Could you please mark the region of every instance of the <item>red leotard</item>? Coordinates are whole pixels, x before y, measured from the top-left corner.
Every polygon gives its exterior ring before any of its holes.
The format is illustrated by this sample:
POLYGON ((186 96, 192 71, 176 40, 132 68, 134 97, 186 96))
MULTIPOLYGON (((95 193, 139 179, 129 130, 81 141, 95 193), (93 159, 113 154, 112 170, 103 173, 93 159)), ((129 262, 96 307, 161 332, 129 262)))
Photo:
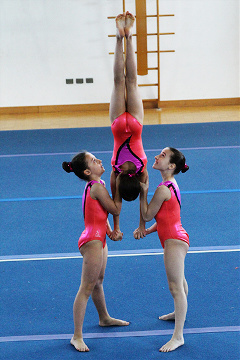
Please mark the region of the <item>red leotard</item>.
POLYGON ((167 181, 168 182, 163 182, 159 184, 159 186, 164 185, 170 189, 171 193, 171 198, 163 203, 161 207, 155 217, 157 224, 157 232, 163 248, 164 248, 164 242, 168 239, 176 239, 181 240, 185 242, 189 245, 189 236, 183 227, 181 223, 180 212, 181 201, 180 192, 178 188, 173 182, 167 181))
MULTIPOLYGON (((78 244, 79 250, 82 245, 88 242, 94 240, 99 240, 103 242, 103 249, 106 245, 106 241, 107 221, 108 213, 102 206, 99 201, 91 198, 90 194, 91 186, 98 181, 92 181, 88 182, 85 188, 82 201, 83 211, 84 217, 85 229, 82 233, 79 239, 78 244)), ((104 185, 104 184, 101 180, 100 183, 104 185)))
POLYGON ((140 122, 127 112, 125 112, 113 121, 111 127, 114 138, 114 147, 111 162, 113 169, 116 173, 120 173, 120 167, 124 162, 129 161, 133 162, 136 166, 136 173, 138 174, 142 173, 147 163, 147 158, 143 148, 142 139, 141 135, 143 126, 140 122))

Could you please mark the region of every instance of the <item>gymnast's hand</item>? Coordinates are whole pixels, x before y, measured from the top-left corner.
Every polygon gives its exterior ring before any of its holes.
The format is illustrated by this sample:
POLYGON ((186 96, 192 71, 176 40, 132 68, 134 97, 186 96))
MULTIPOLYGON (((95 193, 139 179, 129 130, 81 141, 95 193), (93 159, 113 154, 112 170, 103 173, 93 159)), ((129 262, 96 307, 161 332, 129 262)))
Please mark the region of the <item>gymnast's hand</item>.
POLYGON ((123 233, 119 230, 121 229, 117 230, 113 230, 109 235, 109 238, 113 241, 121 241, 123 237, 123 233))
POLYGON ((144 237, 146 236, 146 232, 145 227, 139 226, 138 228, 134 230, 133 234, 135 239, 138 239, 139 241, 139 239, 144 237))

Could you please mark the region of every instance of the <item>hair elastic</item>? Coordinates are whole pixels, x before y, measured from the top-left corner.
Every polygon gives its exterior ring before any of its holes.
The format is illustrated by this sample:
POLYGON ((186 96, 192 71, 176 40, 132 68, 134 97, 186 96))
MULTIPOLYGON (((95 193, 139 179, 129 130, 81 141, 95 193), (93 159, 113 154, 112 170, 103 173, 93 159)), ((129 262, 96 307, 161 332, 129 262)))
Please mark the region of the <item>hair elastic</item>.
POLYGON ((73 171, 71 164, 71 162, 69 162, 68 165, 71 172, 73 171))

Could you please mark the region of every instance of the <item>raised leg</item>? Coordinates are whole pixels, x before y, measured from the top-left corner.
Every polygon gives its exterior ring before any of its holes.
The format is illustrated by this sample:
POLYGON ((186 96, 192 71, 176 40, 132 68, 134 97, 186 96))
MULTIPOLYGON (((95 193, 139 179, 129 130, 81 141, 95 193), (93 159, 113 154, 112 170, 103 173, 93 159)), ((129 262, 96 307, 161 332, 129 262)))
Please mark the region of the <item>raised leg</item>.
POLYGON ((113 69, 114 73, 114 84, 111 97, 110 104, 110 117, 111 123, 119 116, 125 112, 126 110, 125 87, 125 65, 123 53, 123 38, 125 35, 124 27, 125 27, 125 14, 120 14, 116 19, 116 32, 117 30, 116 38, 116 42, 114 58, 114 65, 113 69))
POLYGON ((144 115, 143 106, 141 95, 138 87, 137 80, 137 66, 135 53, 132 40, 132 29, 135 19, 133 15, 128 12, 126 14, 125 28, 126 44, 126 82, 127 102, 126 107, 128 112, 134 117, 142 124, 144 115))

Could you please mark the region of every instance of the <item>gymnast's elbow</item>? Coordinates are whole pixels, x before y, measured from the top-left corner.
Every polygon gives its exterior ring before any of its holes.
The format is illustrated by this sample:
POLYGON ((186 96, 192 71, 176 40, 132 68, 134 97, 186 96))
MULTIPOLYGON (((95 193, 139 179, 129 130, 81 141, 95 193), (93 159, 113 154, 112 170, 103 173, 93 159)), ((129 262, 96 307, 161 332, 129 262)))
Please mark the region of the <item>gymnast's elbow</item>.
POLYGON ((152 220, 153 218, 154 217, 149 214, 145 213, 146 214, 142 214, 142 217, 145 222, 148 222, 152 220))
POLYGON ((114 216, 119 216, 121 211, 121 208, 115 207, 117 208, 112 209, 111 214, 114 216))

